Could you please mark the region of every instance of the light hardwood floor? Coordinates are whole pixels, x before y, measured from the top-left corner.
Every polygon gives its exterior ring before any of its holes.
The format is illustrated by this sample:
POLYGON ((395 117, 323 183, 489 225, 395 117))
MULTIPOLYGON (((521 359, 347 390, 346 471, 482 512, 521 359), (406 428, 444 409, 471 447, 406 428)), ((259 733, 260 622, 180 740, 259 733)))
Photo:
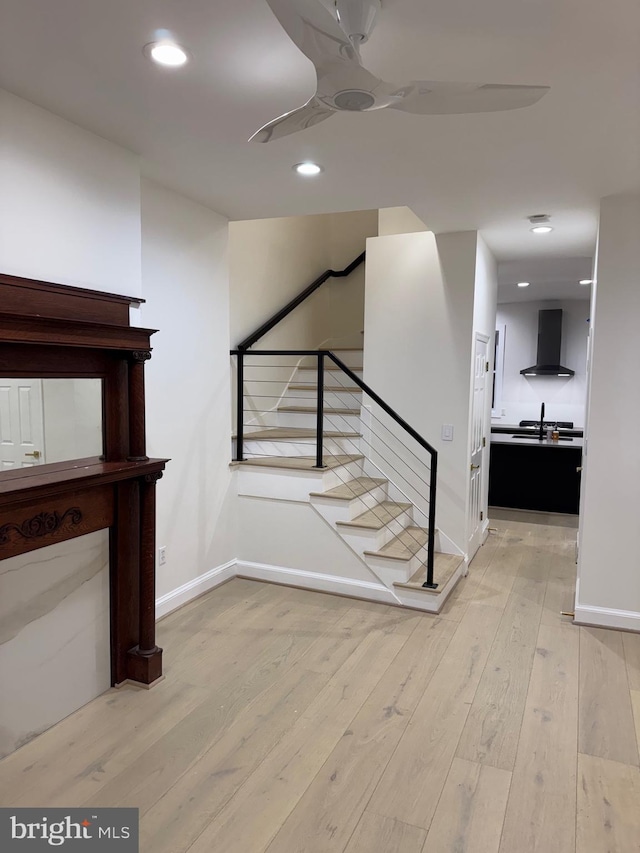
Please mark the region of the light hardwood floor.
POLYGON ((166 680, 150 692, 127 688, 106 693, 0 763, 0 806, 134 806, 140 808, 142 853, 546 853, 640 852, 640 636, 574 626, 559 611, 573 609, 575 526, 571 519, 496 512, 496 532, 490 536, 439 617, 401 609, 242 580, 233 581, 166 618, 159 624, 159 640, 166 650, 166 680))

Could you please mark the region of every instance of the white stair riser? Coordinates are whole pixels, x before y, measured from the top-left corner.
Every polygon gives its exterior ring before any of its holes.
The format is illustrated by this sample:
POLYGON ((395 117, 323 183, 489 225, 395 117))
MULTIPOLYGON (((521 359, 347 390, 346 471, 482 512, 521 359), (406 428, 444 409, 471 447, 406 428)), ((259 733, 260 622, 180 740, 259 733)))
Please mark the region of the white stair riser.
POLYGON ((364 558, 366 562, 379 577, 386 583, 386 575, 393 577, 393 581, 407 582, 415 573, 422 564, 426 562, 427 556, 427 548, 425 544, 411 559, 406 561, 394 560, 378 556, 366 555, 364 558))
MULTIPOLYGON (((412 502, 415 506, 419 500, 419 496, 415 496, 410 488, 405 488, 406 484, 400 480, 403 478, 396 474, 396 479, 397 485, 391 481, 390 486, 390 492, 395 495, 394 500, 412 502)), ((429 488, 428 484, 424 484, 421 490, 422 494, 425 496, 424 505, 428 507, 428 502, 429 488)), ((401 473, 405 470, 405 466, 399 463, 398 467, 401 473)))
POLYGON ((280 468, 269 469, 258 466, 240 466, 238 473, 238 494, 242 495, 294 501, 309 502, 309 492, 318 491, 325 491, 355 477, 360 476, 361 462, 355 461, 336 469, 299 471, 280 468))
MULTIPOLYGON (((291 457, 296 456, 311 456, 315 454, 316 444, 315 439, 264 441, 253 439, 244 439, 243 444, 243 450, 245 458, 256 456, 260 457, 277 456, 291 457)), ((360 452, 360 444, 359 439, 349 439, 345 438, 329 439, 325 438, 324 443, 325 453, 332 455, 355 454, 360 452)))
MULTIPOLYGON (((466 563, 462 562, 444 586, 439 586, 437 591, 439 594, 431 594, 411 589, 395 587, 394 592, 401 601, 403 605, 410 607, 415 607, 426 611, 436 613, 440 612, 450 593, 458 582, 460 578, 465 575, 466 563)), ((434 580, 438 582, 437 575, 434 580)))
POLYGON ((310 498, 311 503, 329 523, 334 524, 338 521, 350 521, 386 499, 386 486, 378 486, 370 492, 348 501, 340 500, 334 498, 314 496, 310 498))
MULTIPOLYGON (((345 350, 341 351, 337 349, 333 351, 336 357, 342 361, 346 365, 351 368, 361 366, 363 365, 363 349, 345 350)), ((327 358, 325 360, 326 363, 331 363, 331 359, 327 358)), ((331 350, 332 350, 331 345, 325 348, 331 350)))
POLYGON ((256 430, 262 428, 276 428, 278 425, 278 414, 274 407, 274 410, 258 414, 251 411, 245 411, 244 416, 243 423, 245 430, 256 430))
POLYGON ((400 534, 405 527, 412 523, 411 510, 409 509, 380 529, 375 530, 337 525, 337 530, 341 536, 354 551, 361 555, 367 550, 378 550, 396 536, 400 534))
POLYGON ((363 495, 362 495, 350 502, 349 513, 349 518, 345 520, 352 520, 360 515, 388 498, 387 491, 387 484, 377 487, 363 495))
MULTIPOLYGON (((325 411, 324 424, 324 430, 338 432, 360 432, 360 421, 359 416, 353 415, 338 415, 334 414, 329 411, 325 411)), ((315 428, 316 424, 316 413, 292 412, 277 411, 278 421, 276 426, 294 428, 315 428)))
MULTIPOLYGON (((322 489, 313 489, 309 491, 325 491, 343 484, 351 479, 358 477, 362 475, 362 460, 350 463, 346 465, 342 465, 335 469, 330 469, 325 472, 323 479, 323 484, 322 489)), ((305 500, 309 500, 308 493, 305 500)))
MULTIPOLYGON (((326 408, 359 408, 362 401, 362 393, 349 391, 325 391, 324 398, 324 403, 326 408)), ((311 386, 306 389, 288 389, 283 398, 283 405, 315 406, 317 399, 317 390, 316 386, 311 386)))
POLYGON ((367 555, 364 557, 364 561, 379 579, 386 585, 392 588, 395 582, 406 583, 412 575, 406 563, 398 561, 379 561, 367 555))
MULTIPOLYGON (((351 368, 363 365, 363 349, 341 350, 333 350, 335 356, 346 365, 351 368)), ((304 356, 300 362, 300 366, 316 366, 318 359, 314 356, 304 356)), ((327 356, 325 356, 325 365, 333 364, 332 360, 327 356)), ((332 351, 331 345, 323 348, 332 351)))
MULTIPOLYGON (((304 368, 302 367, 297 369, 293 380, 293 384, 308 384, 313 386, 317 385, 317 370, 314 368, 304 368)), ((325 384, 345 384, 353 381, 341 370, 325 370, 325 384)), ((363 379, 363 374, 362 369, 351 368, 351 370, 358 378, 363 379)))

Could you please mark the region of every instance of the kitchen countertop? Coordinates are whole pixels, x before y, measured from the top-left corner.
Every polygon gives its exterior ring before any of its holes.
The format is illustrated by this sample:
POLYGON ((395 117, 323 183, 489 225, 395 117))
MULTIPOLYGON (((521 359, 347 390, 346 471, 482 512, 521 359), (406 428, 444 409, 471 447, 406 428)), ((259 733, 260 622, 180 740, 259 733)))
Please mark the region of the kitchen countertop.
POLYGON ((514 438, 513 435, 523 431, 515 428, 513 434, 505 434, 492 432, 491 439, 491 444, 509 445, 518 446, 534 446, 548 448, 583 449, 583 437, 571 437, 571 440, 548 441, 545 437, 542 442, 534 436, 522 438, 514 438))
MULTIPOLYGON (((514 434, 520 432, 536 432, 536 430, 530 427, 524 427, 514 424, 491 423, 491 433, 497 433, 514 434)), ((578 428, 566 429, 562 428, 559 433, 563 435, 583 437, 583 428, 578 428)))

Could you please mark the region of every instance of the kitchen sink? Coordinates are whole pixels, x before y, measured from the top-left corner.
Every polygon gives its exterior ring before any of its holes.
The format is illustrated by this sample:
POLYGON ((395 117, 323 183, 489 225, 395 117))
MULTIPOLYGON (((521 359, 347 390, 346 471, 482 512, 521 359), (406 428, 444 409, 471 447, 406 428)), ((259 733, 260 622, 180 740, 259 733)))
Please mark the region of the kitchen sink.
MULTIPOLYGON (((539 437, 532 433, 527 433, 523 434, 513 434, 511 438, 520 439, 531 439, 540 441, 539 437)), ((554 441, 573 441, 573 437, 561 436, 557 439, 548 441, 545 435, 542 440, 542 442, 554 443, 554 441)))

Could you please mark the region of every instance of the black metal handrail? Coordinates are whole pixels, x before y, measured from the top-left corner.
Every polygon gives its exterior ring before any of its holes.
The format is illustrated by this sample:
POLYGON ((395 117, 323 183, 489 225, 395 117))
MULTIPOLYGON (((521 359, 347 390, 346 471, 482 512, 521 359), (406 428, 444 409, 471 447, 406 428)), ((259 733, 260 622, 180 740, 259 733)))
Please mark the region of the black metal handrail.
POLYGON ((324 468, 324 359, 329 358, 352 381, 425 450, 430 454, 430 470, 427 557, 427 578, 424 587, 434 589, 438 587, 434 582, 435 534, 435 518, 437 483, 437 450, 413 428, 390 406, 330 350, 259 350, 247 353, 245 349, 238 348, 231 351, 231 355, 237 356, 237 419, 236 442, 236 461, 243 462, 244 422, 243 404, 244 360, 245 355, 270 357, 275 356, 313 357, 317 359, 317 409, 316 442, 316 469, 324 468))
POLYGON ((326 281, 332 277, 337 278, 349 276, 354 270, 364 262, 367 253, 363 252, 343 270, 339 271, 329 269, 324 272, 297 296, 275 314, 253 333, 236 346, 238 350, 246 350, 252 346, 262 337, 279 323, 321 286, 326 281))

